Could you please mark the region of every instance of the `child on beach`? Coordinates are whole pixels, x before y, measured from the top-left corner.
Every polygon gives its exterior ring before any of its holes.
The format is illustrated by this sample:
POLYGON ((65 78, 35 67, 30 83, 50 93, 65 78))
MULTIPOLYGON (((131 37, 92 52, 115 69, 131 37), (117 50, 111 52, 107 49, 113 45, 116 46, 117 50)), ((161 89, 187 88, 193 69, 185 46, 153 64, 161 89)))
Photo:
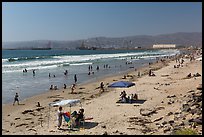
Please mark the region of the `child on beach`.
POLYGON ((62 110, 62 107, 60 106, 58 111, 57 112, 57 119, 58 123, 57 126, 59 130, 62 124, 62 117, 64 113, 62 110))
POLYGON ((63 88, 66 89, 66 85, 65 83, 63 88))
POLYGON ((17 92, 14 98, 14 101, 13 106, 17 100, 18 104, 19 106, 19 101, 18 96, 19 98, 18 94, 17 92))
POLYGON ((74 83, 71 87, 71 94, 73 94, 75 89, 76 89, 76 85, 74 83))
POLYGON ((100 84, 100 91, 104 92, 104 83, 102 81, 100 84))

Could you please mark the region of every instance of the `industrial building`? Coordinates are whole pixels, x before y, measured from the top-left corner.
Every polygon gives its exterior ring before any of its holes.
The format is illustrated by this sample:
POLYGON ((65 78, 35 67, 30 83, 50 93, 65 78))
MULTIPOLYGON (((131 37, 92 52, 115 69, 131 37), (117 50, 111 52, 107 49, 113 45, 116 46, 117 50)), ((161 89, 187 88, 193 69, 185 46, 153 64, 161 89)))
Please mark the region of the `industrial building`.
POLYGON ((154 47, 152 48, 176 48, 176 44, 156 44, 152 46, 154 47))

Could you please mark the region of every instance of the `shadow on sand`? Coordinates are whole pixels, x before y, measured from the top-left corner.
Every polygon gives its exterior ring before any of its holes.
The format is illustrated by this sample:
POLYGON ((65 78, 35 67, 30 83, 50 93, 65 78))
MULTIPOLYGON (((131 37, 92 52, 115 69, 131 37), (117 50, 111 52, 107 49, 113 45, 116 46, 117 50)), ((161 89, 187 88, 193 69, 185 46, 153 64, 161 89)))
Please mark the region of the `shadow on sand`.
POLYGON ((26 104, 20 103, 17 105, 24 105, 26 104))
POLYGON ((99 124, 96 122, 83 122, 85 123, 78 128, 73 127, 75 128, 61 128, 57 130, 66 131, 78 131, 81 129, 79 128, 85 129, 89 129, 93 128, 99 124))
POLYGON ((134 100, 130 103, 131 102, 122 102, 119 100, 115 103, 128 104, 134 104, 134 103, 138 104, 142 104, 147 100, 139 99, 138 100, 134 100))
POLYGON ((99 124, 96 122, 87 122, 87 121, 83 124, 85 125, 80 126, 85 129, 90 129, 95 127, 99 124))

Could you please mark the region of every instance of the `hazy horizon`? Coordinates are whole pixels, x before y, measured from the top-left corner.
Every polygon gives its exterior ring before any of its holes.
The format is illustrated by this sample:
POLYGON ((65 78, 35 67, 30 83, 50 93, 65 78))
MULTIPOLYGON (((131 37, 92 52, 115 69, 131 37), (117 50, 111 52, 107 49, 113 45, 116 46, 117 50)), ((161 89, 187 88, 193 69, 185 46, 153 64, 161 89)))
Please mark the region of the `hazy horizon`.
POLYGON ((189 33, 194 32, 202 32, 202 2, 48 2, 2 2, 2 42, 9 42, 31 41, 40 40, 67 41, 79 40, 97 37, 109 37, 114 38, 130 36, 145 35, 150 35, 154 36, 156 35, 176 33, 181 32, 185 32, 189 33))
MULTIPOLYGON (((13 43, 18 42, 24 42, 39 41, 74 41, 81 40, 86 40, 84 39, 69 40, 56 40, 52 39, 54 40, 44 39, 32 39, 34 40, 30 40, 24 41, 26 40, 22 41, 1 41, 4 43, 11 42, 15 42, 13 43)), ((174 33, 166 33, 166 34, 170 34, 183 33, 203 33, 201 32, 176 32, 174 33)), ((101 36, 96 36, 99 37, 114 38, 119 38, 128 37, 132 37, 130 36, 113 37, 101 36)), ((152 36, 165 35, 165 34, 149 35, 148 34, 146 35, 142 35, 145 36, 152 36)), ((143 36, 141 35, 131 35, 134 36, 143 36)), ((94 37, 89 37, 92 38, 96 38, 94 37)), ((90 38, 85 38, 88 39, 90 38)))

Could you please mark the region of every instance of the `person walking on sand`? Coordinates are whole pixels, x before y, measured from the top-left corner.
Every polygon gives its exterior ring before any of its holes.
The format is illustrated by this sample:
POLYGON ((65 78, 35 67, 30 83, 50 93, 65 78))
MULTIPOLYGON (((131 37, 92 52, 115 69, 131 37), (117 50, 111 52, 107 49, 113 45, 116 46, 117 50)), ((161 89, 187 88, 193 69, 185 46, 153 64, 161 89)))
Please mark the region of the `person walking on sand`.
POLYGON ((104 83, 102 81, 100 84, 100 91, 104 92, 104 83))
POLYGON ((75 73, 74 77, 75 85, 77 81, 77 77, 75 73))
POLYGON ((60 106, 57 112, 57 118, 58 124, 57 125, 58 129, 62 129, 60 128, 62 124, 62 117, 64 113, 62 110, 62 107, 60 106))
POLYGON ((65 83, 63 88, 66 89, 66 85, 65 83))
POLYGON ((71 94, 73 94, 75 89, 76 89, 76 85, 74 83, 71 87, 71 94))
POLYGON ((16 101, 17 101, 19 106, 19 99, 18 98, 19 96, 17 92, 14 98, 14 100, 13 107, 16 101))

